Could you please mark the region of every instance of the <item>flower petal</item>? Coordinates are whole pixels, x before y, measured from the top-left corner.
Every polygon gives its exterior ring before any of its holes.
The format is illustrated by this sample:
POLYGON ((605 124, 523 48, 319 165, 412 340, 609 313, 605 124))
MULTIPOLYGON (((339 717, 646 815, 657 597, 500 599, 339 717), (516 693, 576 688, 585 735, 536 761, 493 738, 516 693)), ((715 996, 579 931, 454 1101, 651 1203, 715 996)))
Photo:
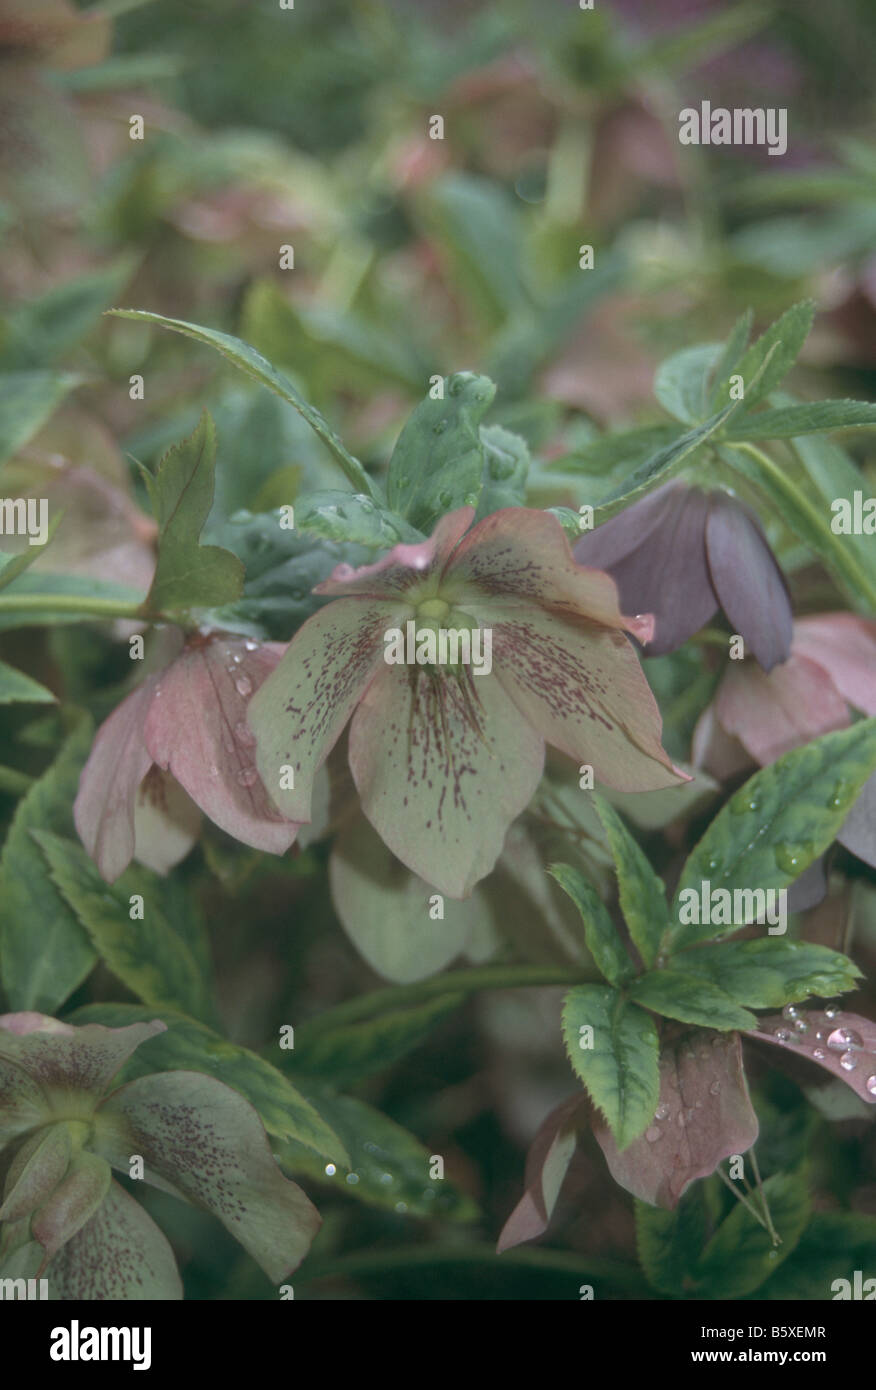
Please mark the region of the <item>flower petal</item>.
POLYGON ((493 868, 509 825, 530 801, 541 777, 545 745, 505 693, 493 673, 475 677, 466 666, 460 679, 442 671, 433 674, 422 667, 385 666, 369 687, 352 721, 349 746, 350 765, 366 816, 393 853, 417 875, 451 897, 463 897, 493 868))
POLYGON ((851 1087, 861 1099, 872 1105, 876 1102, 876 1023, 862 1016, 844 1011, 835 1011, 831 1018, 822 1010, 805 1010, 800 1006, 797 1017, 808 1025, 807 1031, 802 1033, 790 1028, 781 1014, 762 1016, 756 1030, 746 1030, 746 1035, 754 1040, 775 1045, 795 1057, 814 1062, 851 1087), (838 1036, 845 1030, 853 1041, 847 1047, 838 1036))
POLYGON ((265 682, 251 702, 248 721, 257 741, 256 761, 265 786, 290 818, 300 822, 310 822, 314 777, 338 739, 370 681, 384 666, 384 633, 405 620, 409 608, 357 597, 328 604, 302 625, 273 674, 265 682), (277 791, 282 767, 292 767, 295 787, 287 791, 277 791))
POLYGON ((654 617, 654 635, 648 646, 648 655, 661 655, 675 650, 709 621, 719 607, 706 560, 705 532, 708 498, 696 489, 670 486, 628 509, 599 528, 575 546, 575 557, 609 570, 617 586, 622 607, 629 612, 649 611, 654 617), (638 544, 634 544, 635 523, 641 512, 644 528, 638 544), (600 539, 615 526, 619 530, 616 538, 612 534, 600 539))
POLYGON ((514 1210, 505 1222, 497 1243, 497 1254, 538 1237, 546 1231, 577 1145, 578 1132, 590 1109, 586 1097, 580 1090, 563 1102, 550 1113, 540 1127, 527 1154, 525 1174, 525 1191, 514 1210))
POLYGON ((698 720, 693 733, 691 759, 696 768, 705 768, 719 780, 726 780, 751 767, 751 756, 739 741, 724 730, 717 719, 714 702, 706 707, 698 720))
POLYGON ((837 836, 838 841, 862 860, 876 869, 876 774, 873 774, 865 783, 850 813, 837 836))
POLYGON ((0 1049, 0 1149, 12 1140, 46 1122, 49 1106, 48 1099, 37 1084, 20 1064, 4 1056, 0 1049))
POLYGON ((135 838, 135 856, 138 862, 160 875, 165 875, 183 859, 197 840, 201 824, 201 813, 192 800, 172 776, 153 764, 142 781, 137 793, 134 818, 135 838))
POLYGON ((74 1156, 67 1173, 46 1202, 34 1215, 31 1222, 32 1235, 44 1249, 48 1261, 93 1217, 108 1193, 111 1180, 111 1170, 106 1160, 84 1150, 74 1156))
POLYGON ((247 723, 248 697, 263 683, 279 662, 275 649, 254 646, 250 640, 215 636, 191 643, 162 675, 146 719, 145 740, 151 757, 159 767, 171 773, 205 814, 230 835, 246 844, 282 855, 294 840, 298 825, 282 817, 267 793, 255 767, 254 738, 247 723))
POLYGON ((3 1020, 22 1016, 0 1016, 0 1058, 15 1063, 51 1098, 63 1103, 65 1098, 84 1092, 98 1099, 104 1092, 115 1074, 141 1043, 166 1030, 166 1025, 158 1020, 114 1028, 93 1024, 81 1026, 59 1025, 57 1020, 32 1015, 33 1022, 26 1032, 12 1032, 5 1025, 3 1020))
POLYGON ((446 590, 465 608, 470 608, 480 616, 479 595, 517 606, 521 601, 610 626, 640 632, 643 640, 648 638, 642 624, 621 615, 615 583, 606 573, 576 563, 559 520, 548 513, 532 509, 508 508, 493 512, 472 529, 451 555, 442 578, 442 595, 446 590))
POLYGON ((876 716, 876 623, 848 613, 838 612, 800 619, 794 626, 793 651, 819 664, 829 673, 835 686, 849 703, 869 716, 876 716))
POLYGON ((376 562, 356 568, 346 564, 338 565, 327 580, 315 586, 313 593, 343 596, 359 595, 392 600, 404 595, 414 583, 441 572, 454 548, 470 525, 476 513, 472 507, 463 507, 440 518, 428 540, 412 544, 399 543, 376 562))
POLYGON ((128 1173, 130 1153, 143 1156, 146 1180, 214 1213, 274 1282, 281 1282, 304 1258, 321 1222, 316 1210, 298 1186, 283 1176, 273 1157, 260 1116, 243 1096, 214 1078, 197 1072, 179 1070, 141 1077, 121 1087, 105 1100, 96 1118, 94 1148, 118 1170, 128 1173))
POLYGON ((660 1101, 651 1127, 623 1151, 619 1151, 608 1127, 597 1116, 593 1129, 615 1181, 641 1200, 670 1210, 676 1206, 690 1182, 713 1173, 723 1158, 748 1150, 758 1136, 758 1121, 751 1104, 743 1067, 740 1035, 697 1029, 662 1047, 660 1066, 660 1101))
POLYGON ((706 548, 712 581, 724 612, 764 670, 769 671, 778 663, 787 661, 791 648, 793 619, 790 599, 783 575, 757 519, 737 500, 721 492, 710 495, 706 532, 706 548))
POLYGON ((549 743, 581 762, 592 765, 597 779, 622 791, 641 791, 670 786, 689 779, 675 769, 660 743, 662 718, 631 643, 617 630, 579 621, 575 622, 543 610, 503 605, 498 609, 492 642, 494 672, 530 725, 549 743))
POLYGON ((153 761, 143 739, 145 723, 160 677, 150 676, 126 698, 99 728, 88 759, 82 771, 73 811, 77 833, 106 881, 113 882, 129 864, 135 852, 135 809, 138 789, 153 761))
POLYGON ((54 1258, 47 1271, 50 1293, 63 1300, 181 1300, 184 1294, 171 1245, 151 1217, 114 1179, 100 1208, 54 1258))
POLYGON ((822 734, 848 725, 849 717, 846 703, 823 668, 805 657, 795 655, 768 674, 751 663, 729 663, 715 699, 716 716, 724 730, 737 738, 758 763, 766 766, 788 751, 822 734))

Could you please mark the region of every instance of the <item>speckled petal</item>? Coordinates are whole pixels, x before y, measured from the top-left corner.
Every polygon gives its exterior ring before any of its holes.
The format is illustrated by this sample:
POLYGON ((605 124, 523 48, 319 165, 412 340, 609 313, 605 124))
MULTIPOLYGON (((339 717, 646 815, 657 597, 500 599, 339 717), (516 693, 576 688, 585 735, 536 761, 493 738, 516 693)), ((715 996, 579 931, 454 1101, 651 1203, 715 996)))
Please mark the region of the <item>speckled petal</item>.
POLYGON ((144 739, 145 722, 159 681, 159 676, 150 676, 120 704, 98 729, 90 755, 83 769, 73 810, 75 826, 82 842, 106 881, 113 882, 129 864, 135 852, 135 812, 138 789, 152 764, 144 739))
POLYGON ((493 628, 493 669, 522 714, 546 741, 580 762, 592 765, 597 779, 621 791, 642 791, 675 785, 689 778, 675 769, 661 745, 661 715, 630 641, 618 630, 562 618, 543 610, 503 605, 493 628))
POLYGON ((444 671, 434 674, 421 667, 389 666, 372 682, 356 713, 350 730, 350 765, 366 816, 396 857, 427 882, 451 897, 463 897, 493 868, 509 825, 531 800, 543 769, 544 743, 506 695, 494 673, 476 676, 466 667, 461 680, 444 671))
POLYGON ((0 1016, 0 1059, 7 1059, 21 1068, 44 1093, 53 1098, 85 1092, 97 1099, 103 1094, 113 1077, 138 1046, 153 1036, 166 1030, 166 1024, 156 1020, 115 1028, 94 1024, 79 1026, 60 1024, 58 1020, 37 1014, 15 1015, 0 1016), (26 1030, 16 1026, 16 1020, 28 1019, 26 1030))
POLYGON ((249 725, 257 741, 256 764, 266 787, 287 816, 295 821, 308 822, 312 819, 312 798, 314 777, 334 746, 367 687, 378 672, 386 669, 384 635, 389 628, 402 627, 412 613, 410 606, 360 598, 339 600, 323 607, 300 628, 283 659, 252 700, 249 709, 249 725), (281 768, 292 768, 295 787, 280 792, 281 768))
POLYGON ((729 663, 715 699, 716 716, 724 730, 737 738, 755 760, 763 766, 771 763, 788 751, 824 733, 847 726, 850 720, 846 703, 823 668, 805 657, 794 655, 768 675, 752 663, 729 663))
POLYGON ((50 1294, 65 1301, 181 1300, 184 1294, 172 1248, 163 1233, 135 1199, 113 1180, 103 1203, 97 1212, 60 1251, 46 1271, 50 1294))
POLYGON ((279 855, 293 843, 298 826, 281 815, 266 791, 256 768, 255 742, 247 722, 249 699, 278 664, 278 653, 268 646, 256 647, 249 640, 216 636, 192 642, 162 675, 147 716, 144 733, 148 751, 157 766, 171 774, 206 815, 230 835, 248 845, 279 855))
POLYGON ((274 1159, 259 1115, 244 1097, 213 1077, 195 1072, 179 1070, 141 1077, 119 1088, 103 1103, 95 1122, 94 1148, 118 1170, 127 1173, 131 1153, 143 1156, 146 1180, 214 1213, 234 1238, 252 1255, 273 1282, 282 1282, 303 1260, 320 1225, 319 1214, 298 1186, 284 1177, 274 1159))

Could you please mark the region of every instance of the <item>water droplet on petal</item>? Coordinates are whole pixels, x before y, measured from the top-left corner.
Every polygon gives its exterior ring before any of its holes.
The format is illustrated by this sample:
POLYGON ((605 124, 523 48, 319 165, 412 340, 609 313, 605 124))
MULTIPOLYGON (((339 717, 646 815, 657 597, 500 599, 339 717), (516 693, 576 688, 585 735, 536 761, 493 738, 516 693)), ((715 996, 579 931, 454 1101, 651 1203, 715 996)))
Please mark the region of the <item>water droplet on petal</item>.
POLYGON ((240 770, 237 774, 236 780, 242 786, 247 788, 252 786, 258 781, 259 775, 255 767, 248 767, 240 770))
POLYGON ((716 1079, 710 1084, 709 1091, 710 1095, 716 1096, 720 1093, 721 1087, 720 1081, 716 1079))
POLYGON ((863 1039, 857 1031, 849 1028, 837 1028, 831 1032, 827 1040, 827 1047, 833 1051, 845 1052, 849 1049, 859 1049, 863 1047, 863 1039))
POLYGON ((656 1126, 650 1126, 645 1133, 645 1138, 649 1143, 653 1143, 659 1140, 662 1136, 662 1131, 656 1126))
POLYGON ((843 1054, 840 1058, 840 1065, 844 1071, 849 1071, 854 1070, 857 1065, 857 1058, 854 1052, 848 1051, 843 1054))
POLYGON ((876 1074, 870 1076, 866 1079, 865 1086, 868 1093, 872 1095, 876 1095, 876 1074))
POLYGON ((244 643, 245 650, 249 651, 253 651, 257 650, 259 645, 258 642, 253 639, 246 639, 244 643))
POLYGON ((825 1016, 830 1020, 834 1020, 840 1012, 838 1006, 834 1005, 829 1005, 825 1007, 824 1012, 825 1016))
POLYGON ((782 1010, 782 1017, 788 1020, 795 1020, 798 1016, 798 1009, 792 1004, 786 1004, 782 1010))
POLYGON ((253 746, 256 742, 255 736, 245 721, 240 720, 236 724, 234 730, 235 735, 239 743, 248 746, 253 746))
POLYGON ((245 698, 251 694, 253 689, 252 682, 248 677, 241 675, 234 682, 238 694, 245 698))
POLYGON ((799 1017, 794 1020, 793 1025, 795 1031, 799 1034, 806 1034, 809 1030, 809 1025, 807 1021, 801 1017, 799 1017))
POLYGON ((788 1043, 792 1041, 792 1034, 786 1029, 779 1028, 774 1031, 774 1035, 777 1040, 782 1043, 788 1043))
POLYGON ((823 1049, 819 1048, 815 1048, 812 1054, 813 1058, 817 1060, 823 1060, 826 1055, 823 1049))
POLYGON ((664 1103, 660 1103, 656 1109, 654 1116, 655 1120, 661 1121, 666 1119, 670 1113, 670 1109, 668 1105, 664 1103))

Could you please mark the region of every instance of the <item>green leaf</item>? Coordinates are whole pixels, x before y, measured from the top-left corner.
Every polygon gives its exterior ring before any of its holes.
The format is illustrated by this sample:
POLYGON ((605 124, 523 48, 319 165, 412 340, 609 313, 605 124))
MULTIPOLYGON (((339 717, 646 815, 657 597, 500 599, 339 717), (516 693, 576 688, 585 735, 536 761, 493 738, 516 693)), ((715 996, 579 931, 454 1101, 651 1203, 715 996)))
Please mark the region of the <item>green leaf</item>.
POLYGON ((844 955, 827 947, 808 942, 768 937, 756 940, 734 941, 697 947, 673 959, 684 971, 709 979, 740 1004, 752 1008, 773 1008, 800 1001, 813 994, 828 997, 855 989, 861 973, 856 965, 844 955))
POLYGON ((680 1299, 691 1287, 691 1277, 706 1241, 708 1219, 702 1183, 695 1183, 685 1192, 676 1208, 668 1210, 639 1200, 635 1201, 636 1234, 639 1259, 648 1281, 658 1291, 680 1299))
POLYGON ((849 1292, 853 1298, 856 1270, 862 1278, 873 1277, 876 1270, 876 1216, 857 1211, 816 1211, 791 1256, 764 1286, 761 1297, 773 1300, 812 1300, 833 1301, 841 1290, 837 1285, 838 1280, 845 1279, 850 1286, 849 1292))
POLYGON ((694 424, 702 421, 708 413, 708 388, 714 368, 721 359, 724 351, 720 344, 708 344, 686 348, 674 354, 658 366, 654 382, 654 394, 666 411, 685 424, 694 424))
POLYGON ((171 1008, 200 1017, 209 1016, 212 1010, 206 985, 187 945, 170 924, 156 895, 151 892, 153 876, 140 868, 128 869, 112 886, 105 883, 89 857, 78 844, 49 833, 37 831, 33 833, 45 856, 52 880, 93 941, 96 950, 119 980, 148 1005, 156 1009, 171 1008), (143 898, 143 921, 130 919, 130 896, 137 895, 143 898))
POLYGON ((464 994, 449 994, 408 1007, 389 1007, 375 1017, 331 1025, 331 1011, 295 1028, 295 1048, 286 1053, 280 1066, 294 1077, 300 1072, 326 1081, 337 1086, 345 1086, 375 1072, 384 1071, 421 1044, 440 1023, 458 1008, 465 998, 464 994))
POLYGON ((221 547, 200 545, 198 539, 213 505, 216 438, 212 418, 205 412, 193 434, 169 450, 162 459, 155 477, 147 480, 159 533, 156 570, 146 602, 148 609, 160 613, 174 610, 218 606, 235 601, 243 590, 244 568, 236 556, 221 547))
POLYGON ((580 473, 598 478, 621 464, 633 466, 643 463, 658 450, 678 439, 681 433, 678 425, 669 423, 606 434, 580 445, 571 452, 551 460, 548 467, 570 473, 580 473))
MULTIPOLYGON (((823 504, 824 525, 829 515, 833 518, 831 506, 836 499, 843 498, 852 501, 856 490, 865 491, 864 475, 841 446, 834 441, 820 436, 794 438, 791 446, 802 470, 804 486, 808 494, 814 491, 823 504)), ((872 538, 864 535, 844 534, 838 539, 844 557, 847 551, 853 552, 853 562, 856 570, 864 576, 866 583, 863 591, 876 595, 876 550, 872 538)), ((836 571, 837 538, 831 531, 830 554, 825 559, 832 571, 836 571)), ((861 602, 856 591, 850 595, 858 608, 861 602)))
POLYGON ((5 322, 0 363, 5 368, 19 369, 44 366, 62 357, 97 324, 103 312, 121 292, 134 267, 133 257, 124 257, 55 286, 43 295, 19 305, 5 322))
POLYGON ((565 534, 572 543, 580 539, 582 534, 580 525, 581 515, 568 507, 560 506, 546 508, 547 513, 556 517, 562 527, 565 534))
POLYGON ((495 327, 524 302, 520 274, 519 219, 504 190, 494 182, 467 174, 454 172, 444 175, 432 183, 420 201, 419 209, 443 253, 451 259, 457 277, 469 302, 488 325, 495 327))
POLYGON ((677 474, 685 463, 700 446, 720 431, 742 403, 733 402, 701 424, 668 443, 636 468, 611 492, 602 498, 594 510, 594 521, 601 522, 630 505, 677 474))
POLYGON ((477 506, 483 483, 485 449, 477 426, 495 396, 495 386, 488 378, 467 372, 461 372, 444 379, 444 399, 428 397, 417 406, 402 429, 390 460, 387 482, 389 506, 426 534, 430 532, 438 518, 448 511, 466 505, 477 506))
POLYGON ((737 320, 725 344, 720 358, 715 367, 708 399, 708 413, 713 412, 717 407, 717 398, 721 387, 728 377, 736 372, 737 365, 748 344, 753 322, 753 311, 749 307, 737 320))
POLYGON ((90 749, 93 723, 81 712, 54 764, 36 781, 19 803, 0 857, 0 968, 5 992, 12 1010, 33 1010, 53 1014, 89 973, 97 958, 89 937, 46 873, 45 863, 32 831, 49 831, 69 835, 74 834, 71 810, 81 770, 90 749))
MULTIPOLYGON (((163 1009, 159 1012, 168 1029, 140 1046, 119 1074, 119 1083, 158 1071, 183 1070, 205 1072, 243 1094, 257 1109, 268 1132, 282 1140, 296 1141, 335 1162, 346 1162, 349 1156, 345 1146, 324 1117, 276 1067, 250 1050, 225 1039, 200 1022, 163 1009)), ((66 1020, 76 1024, 101 1023, 112 1028, 156 1018, 156 1010, 133 1004, 91 1004, 76 1011, 66 1020)))
POLYGON ((298 530, 318 535, 329 540, 359 544, 371 549, 388 549, 400 542, 417 542, 424 537, 402 518, 379 506, 369 496, 334 490, 325 490, 307 494, 298 501, 295 507, 295 525, 298 530))
POLYGON ((706 978, 680 969, 668 968, 653 971, 639 977, 630 987, 629 994, 637 1003, 666 1017, 720 1030, 756 1028, 757 1018, 737 1004, 729 994, 706 978))
POLYGON ((759 439, 764 440, 793 437, 813 433, 852 428, 876 427, 876 404, 847 400, 826 400, 759 411, 738 420, 728 430, 728 440, 759 439))
POLYGON ((80 379, 71 374, 47 370, 35 370, 0 374, 0 463, 4 462, 18 451, 46 422, 60 403, 80 379))
POLYGON ((808 1222, 810 1209, 807 1183, 801 1173, 777 1173, 763 1183, 763 1192, 768 1203, 773 1223, 782 1243, 774 1247, 769 1233, 743 1205, 736 1205, 719 1227, 704 1251, 697 1272, 697 1296, 717 1300, 741 1298, 756 1291, 794 1250, 808 1222))
POLYGON ((301 1088, 341 1138, 349 1152, 349 1172, 331 1174, 300 1145, 286 1143, 277 1152, 278 1159, 285 1169, 295 1175, 302 1174, 334 1187, 370 1206, 415 1216, 465 1222, 475 1219, 478 1209, 469 1197, 459 1192, 448 1176, 440 1180, 430 1178, 430 1152, 417 1138, 380 1111, 356 1097, 338 1095, 325 1086, 309 1079, 300 1081, 301 1088))
MULTIPOLYGON (((746 412, 776 389, 787 374, 799 354, 812 325, 815 309, 814 302, 807 300, 794 305, 769 327, 765 332, 748 350, 729 375, 742 375, 745 395, 744 406, 746 412)), ((714 405, 719 408, 730 401, 729 379, 717 385, 714 405)))
POLYGON ((30 677, 4 662, 0 661, 0 705, 15 703, 54 703, 57 699, 50 690, 30 677))
POLYGON ((631 936, 638 949, 646 968, 652 966, 657 955, 660 941, 670 922, 668 907, 664 885, 654 872, 643 851, 609 802, 595 793, 594 798, 597 810, 606 832, 617 871, 620 904, 631 936))
POLYGON ((581 871, 568 864, 553 864, 547 870, 572 900, 581 915, 583 921, 586 945, 600 971, 611 985, 620 985, 633 974, 633 967, 611 918, 593 886, 581 871))
POLYGON ((16 554, 0 553, 0 590, 4 589, 28 569, 45 550, 50 543, 63 517, 63 512, 58 512, 48 525, 46 539, 42 544, 29 544, 26 549, 16 554))
POLYGON ((115 316, 153 323, 185 335, 214 348, 241 370, 294 406, 341 465, 351 482, 377 498, 377 494, 360 462, 351 455, 320 413, 304 399, 288 379, 250 345, 231 335, 184 321, 152 313, 147 311, 115 309, 107 311, 115 316))
POLYGON ((603 985, 587 984, 575 987, 565 998, 562 1024, 565 1043, 573 1068, 584 1084, 593 1102, 605 1116, 619 1149, 624 1149, 642 1133, 652 1119, 659 1097, 658 1039, 654 1022, 643 1010, 623 999, 616 990, 603 985), (590 1040, 590 1035, 580 1030, 592 1028, 592 1047, 581 1046, 590 1040))
POLYGON ((483 486, 476 516, 477 521, 497 510, 508 507, 525 505, 527 479, 531 461, 528 446, 525 439, 499 425, 480 426, 480 437, 484 452, 483 486))
POLYGON ((876 718, 824 736, 786 754, 748 780, 712 822, 684 865, 673 907, 672 949, 710 938, 727 927, 708 923, 677 923, 681 894, 693 892, 699 897, 703 883, 709 881, 712 890, 786 889, 828 847, 841 827, 864 782, 876 768, 876 718))

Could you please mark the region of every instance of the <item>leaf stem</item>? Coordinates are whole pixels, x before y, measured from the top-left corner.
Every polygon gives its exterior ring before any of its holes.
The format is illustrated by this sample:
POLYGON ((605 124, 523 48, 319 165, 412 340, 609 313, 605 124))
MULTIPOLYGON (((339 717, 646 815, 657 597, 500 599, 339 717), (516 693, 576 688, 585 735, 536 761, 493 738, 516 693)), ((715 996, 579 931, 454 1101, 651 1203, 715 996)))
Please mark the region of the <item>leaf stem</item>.
POLYGON ((74 613, 102 618, 147 619, 142 610, 142 603, 125 603, 112 599, 80 595, 22 594, 18 595, 0 595, 0 613, 22 612, 47 613, 74 613))

